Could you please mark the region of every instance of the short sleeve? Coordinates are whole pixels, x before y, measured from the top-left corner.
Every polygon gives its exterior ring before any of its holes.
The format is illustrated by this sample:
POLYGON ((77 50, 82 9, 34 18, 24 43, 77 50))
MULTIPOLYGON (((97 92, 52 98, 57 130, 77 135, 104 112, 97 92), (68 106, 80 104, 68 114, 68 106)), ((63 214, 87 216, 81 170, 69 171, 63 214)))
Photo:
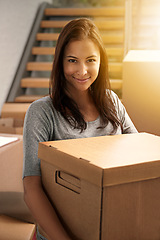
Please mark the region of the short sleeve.
POLYGON ((38 158, 38 148, 39 142, 49 141, 52 138, 51 133, 53 133, 53 128, 51 122, 48 105, 41 101, 37 101, 33 103, 32 103, 27 111, 24 122, 23 139, 23 178, 26 176, 35 176, 33 175, 40 176, 41 174, 40 165, 40 161, 38 158))
POLYGON ((118 97, 113 91, 112 93, 113 99, 117 112, 118 118, 119 118, 121 122, 123 127, 123 132, 121 133, 125 134, 132 133, 137 133, 137 130, 128 114, 124 106, 121 101, 118 97))

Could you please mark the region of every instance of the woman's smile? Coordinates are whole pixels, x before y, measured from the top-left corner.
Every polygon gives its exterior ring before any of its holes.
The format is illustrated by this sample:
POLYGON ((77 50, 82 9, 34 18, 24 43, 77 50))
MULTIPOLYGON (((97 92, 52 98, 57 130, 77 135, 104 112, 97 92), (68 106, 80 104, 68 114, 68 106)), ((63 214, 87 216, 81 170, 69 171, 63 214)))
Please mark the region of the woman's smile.
POLYGON ((69 42, 65 49, 64 53, 63 62, 63 66, 64 74, 69 92, 85 91, 88 90, 92 83, 96 80, 99 73, 100 61, 100 53, 99 49, 95 43, 91 40, 87 38, 82 40, 77 40, 69 42))
POLYGON ((75 77, 73 76, 74 79, 81 83, 84 83, 86 82, 91 78, 89 77, 81 79, 77 77, 75 77))

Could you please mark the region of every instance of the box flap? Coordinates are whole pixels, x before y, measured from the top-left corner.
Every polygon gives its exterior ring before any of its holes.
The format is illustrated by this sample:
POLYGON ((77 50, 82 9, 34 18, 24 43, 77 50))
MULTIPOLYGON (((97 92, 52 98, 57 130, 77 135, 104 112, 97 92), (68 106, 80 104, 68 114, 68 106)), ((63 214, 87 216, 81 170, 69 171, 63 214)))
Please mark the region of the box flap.
POLYGON ((0 126, 7 127, 13 127, 14 121, 14 119, 12 118, 0 118, 0 126))
POLYGON ((18 134, 21 134, 22 136, 23 132, 23 120, 21 119, 5 118, 0 118, 0 133, 18 134))
POLYGON ((18 138, 16 137, 11 137, 7 136, 9 137, 5 136, 0 136, 0 147, 2 147, 11 143, 18 141, 18 138))
POLYGON ((7 216, 0 214, 0 239, 6 240, 7 239, 25 240, 32 240, 35 232, 36 228, 35 224, 28 223, 18 220, 18 219, 7 216))
POLYGON ((130 50, 126 55, 123 61, 126 62, 150 62, 148 63, 153 62, 160 62, 160 50, 130 50))
POLYGON ((53 142, 49 142, 41 143, 39 145, 38 155, 40 159, 45 161, 56 166, 60 169, 62 169, 68 173, 80 179, 84 179, 100 187, 102 186, 102 177, 103 169, 94 165, 89 163, 89 161, 75 156, 67 153, 65 153, 65 151, 57 149, 51 144, 56 143, 56 141, 53 142))
POLYGON ((51 163, 54 161, 55 163, 55 158, 54 153, 59 156, 57 160, 56 164, 60 164, 59 161, 63 163, 64 157, 69 165, 70 165, 68 171, 70 168, 74 168, 74 171, 79 171, 80 177, 85 172, 88 176, 88 178, 92 178, 93 174, 92 170, 99 171, 100 174, 99 179, 99 183, 100 185, 102 174, 102 170, 104 177, 103 182, 104 186, 107 185, 112 185, 127 182, 143 180, 160 177, 160 137, 151 134, 143 133, 139 133, 135 134, 129 134, 109 136, 103 136, 99 137, 75 139, 56 141, 40 143, 40 147, 39 156, 42 159, 51 163), (50 155, 49 149, 52 150, 53 155, 50 155))

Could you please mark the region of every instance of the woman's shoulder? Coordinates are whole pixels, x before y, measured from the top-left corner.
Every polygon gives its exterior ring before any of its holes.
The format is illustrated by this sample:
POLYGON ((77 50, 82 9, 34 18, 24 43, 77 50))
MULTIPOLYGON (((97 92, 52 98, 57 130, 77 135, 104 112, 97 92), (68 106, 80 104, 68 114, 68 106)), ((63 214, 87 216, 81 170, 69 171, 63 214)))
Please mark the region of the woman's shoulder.
POLYGON ((31 107, 33 104, 34 106, 37 105, 35 106, 42 105, 51 105, 52 103, 52 101, 49 95, 45 96, 39 99, 34 101, 34 102, 31 103, 31 107))
POLYGON ((110 90, 109 91, 109 92, 111 99, 116 111, 117 111, 117 113, 121 115, 121 113, 125 111, 125 108, 123 104, 122 103, 122 102, 118 96, 114 91, 110 90))
POLYGON ((43 128, 47 128, 46 129, 51 125, 53 121, 52 121, 54 116, 53 112, 52 107, 53 106, 51 98, 48 96, 41 98, 31 103, 26 113, 25 117, 24 126, 28 128, 26 129, 32 129, 33 131, 33 128, 36 129, 40 128, 42 130, 43 128))
POLYGON ((53 106, 51 98, 48 96, 44 96, 46 97, 43 97, 31 103, 28 109, 27 110, 25 118, 27 120, 31 120, 29 119, 33 120, 40 119, 44 118, 44 119, 48 118, 48 119, 52 118, 53 112, 53 106))
POLYGON ((50 110, 48 109, 53 108, 52 100, 51 100, 50 96, 47 96, 43 97, 31 103, 29 107, 29 110, 35 110, 39 111, 37 110, 44 110, 42 109, 50 110))
POLYGON ((113 103, 117 105, 117 104, 120 100, 118 96, 115 92, 111 90, 108 90, 107 89, 106 94, 110 96, 113 103))

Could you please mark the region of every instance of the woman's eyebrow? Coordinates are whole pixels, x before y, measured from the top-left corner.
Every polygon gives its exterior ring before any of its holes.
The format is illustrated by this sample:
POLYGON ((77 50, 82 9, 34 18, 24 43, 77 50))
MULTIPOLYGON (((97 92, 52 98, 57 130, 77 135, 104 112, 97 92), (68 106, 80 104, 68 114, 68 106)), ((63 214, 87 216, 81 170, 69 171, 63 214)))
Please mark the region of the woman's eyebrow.
POLYGON ((92 55, 86 58, 86 59, 90 58, 97 57, 97 55, 92 55))
MULTIPOLYGON (((70 58, 79 59, 76 57, 71 55, 67 55, 66 58, 70 58)), ((97 55, 92 55, 87 57, 86 58, 86 59, 93 58, 93 57, 97 57, 97 55)))
POLYGON ((79 59, 77 57, 70 55, 69 55, 65 57, 70 58, 79 59))

